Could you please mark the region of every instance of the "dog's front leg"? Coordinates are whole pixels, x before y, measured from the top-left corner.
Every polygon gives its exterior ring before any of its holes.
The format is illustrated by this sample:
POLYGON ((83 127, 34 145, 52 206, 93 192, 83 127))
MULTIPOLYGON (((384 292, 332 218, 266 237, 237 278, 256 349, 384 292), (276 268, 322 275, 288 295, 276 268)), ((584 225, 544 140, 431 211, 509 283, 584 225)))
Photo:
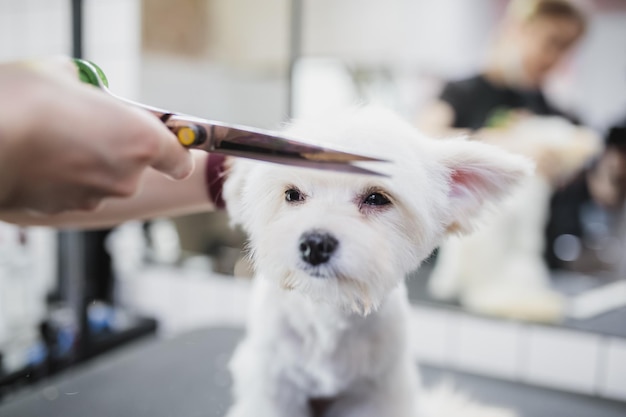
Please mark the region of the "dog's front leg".
POLYGON ((245 340, 237 349, 230 364, 230 368, 233 379, 234 403, 226 417, 311 417, 308 401, 308 397, 285 373, 280 358, 276 357, 275 352, 254 346, 250 340, 245 340))
POLYGON ((416 417, 418 411, 417 404, 420 388, 416 365, 411 358, 398 362, 397 368, 381 376, 374 381, 365 381, 359 384, 355 384, 349 391, 342 394, 324 417, 416 417))
POLYGON ((226 417, 311 417, 309 405, 305 402, 301 402, 294 397, 288 397, 288 392, 279 393, 279 396, 270 395, 266 392, 249 393, 243 397, 237 398, 234 404, 228 413, 226 417))

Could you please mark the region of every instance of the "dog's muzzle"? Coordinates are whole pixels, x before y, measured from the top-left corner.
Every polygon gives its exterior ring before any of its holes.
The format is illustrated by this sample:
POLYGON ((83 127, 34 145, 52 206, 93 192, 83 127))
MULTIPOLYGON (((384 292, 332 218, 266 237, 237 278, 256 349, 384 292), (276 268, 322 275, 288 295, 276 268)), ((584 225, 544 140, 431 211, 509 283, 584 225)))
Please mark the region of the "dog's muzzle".
POLYGON ((302 235, 299 242, 299 248, 301 259, 311 265, 316 266, 325 263, 329 260, 336 249, 339 243, 336 238, 329 233, 321 231, 310 231, 312 232, 307 232, 302 235))

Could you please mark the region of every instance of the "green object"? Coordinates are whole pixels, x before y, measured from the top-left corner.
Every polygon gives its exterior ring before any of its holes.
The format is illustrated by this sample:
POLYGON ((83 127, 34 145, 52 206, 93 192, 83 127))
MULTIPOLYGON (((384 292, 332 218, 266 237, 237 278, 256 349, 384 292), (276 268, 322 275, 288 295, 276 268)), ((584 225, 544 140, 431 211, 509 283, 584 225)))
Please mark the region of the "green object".
POLYGON ((512 112, 510 108, 504 107, 498 107, 490 113, 485 123, 485 127, 494 128, 502 128, 506 127, 511 120, 512 112))
POLYGON ((86 83, 93 85, 97 87, 102 87, 102 85, 108 88, 108 81, 106 76, 100 67, 93 62, 81 59, 75 58, 73 60, 77 67, 78 67, 80 80, 86 83))

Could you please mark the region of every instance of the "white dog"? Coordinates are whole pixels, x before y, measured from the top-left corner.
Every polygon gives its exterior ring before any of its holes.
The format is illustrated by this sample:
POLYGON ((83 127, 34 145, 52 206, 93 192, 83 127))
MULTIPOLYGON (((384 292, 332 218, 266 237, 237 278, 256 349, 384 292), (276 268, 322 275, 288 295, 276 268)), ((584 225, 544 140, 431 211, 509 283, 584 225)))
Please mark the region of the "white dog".
POLYGON ((497 200, 529 173, 531 164, 524 159, 483 144, 460 140, 438 141, 425 138, 397 117, 379 109, 365 108, 327 119, 295 123, 287 132, 294 137, 338 146, 393 161, 371 167, 390 175, 383 177, 327 172, 240 160, 233 162, 223 192, 233 222, 241 225, 249 235, 251 253, 256 270, 247 334, 231 361, 235 400, 228 417, 280 417, 321 416, 328 417, 509 416, 513 414, 442 398, 438 405, 419 396, 419 380, 407 330, 409 307, 403 280, 448 234, 468 232, 487 203, 497 200))
POLYGON ((439 299, 457 300, 467 309, 478 313, 509 318, 548 322, 560 321, 565 313, 566 303, 564 297, 551 288, 549 270, 543 259, 545 226, 548 220, 550 201, 555 182, 561 182, 579 171, 589 159, 601 150, 601 141, 591 131, 577 127, 562 118, 554 117, 531 117, 523 120, 507 131, 507 140, 513 143, 519 152, 533 155, 539 161, 536 175, 530 177, 508 198, 485 226, 469 236, 457 237, 449 240, 441 247, 436 266, 430 278, 429 289, 432 295, 439 299))

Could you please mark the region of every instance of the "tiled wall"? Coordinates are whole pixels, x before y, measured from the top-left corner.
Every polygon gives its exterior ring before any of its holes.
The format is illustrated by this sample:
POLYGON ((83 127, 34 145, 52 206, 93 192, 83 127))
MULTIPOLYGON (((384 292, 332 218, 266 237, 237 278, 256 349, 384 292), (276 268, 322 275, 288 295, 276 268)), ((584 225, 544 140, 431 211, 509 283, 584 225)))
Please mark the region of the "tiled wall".
POLYGON ((413 333, 415 352, 420 361, 437 365, 525 383, 626 401, 626 339, 556 327, 480 318, 448 310, 417 306, 414 310, 413 333))
POLYGON ((45 296, 55 287, 56 269, 56 241, 54 232, 45 228, 34 228, 22 229, 0 222, 0 352, 3 356, 2 360, 3 370, 9 372, 22 368, 26 362, 40 360, 38 337, 38 326, 45 315, 45 296))
POLYGON ((121 96, 132 99, 138 99, 140 91, 139 86, 139 69, 141 61, 141 0, 84 0, 84 57, 98 64, 107 75, 111 90, 121 96))
POLYGON ((0 0, 0 61, 61 54, 68 54, 71 50, 71 35, 70 0, 0 0))
MULTIPOLYGON (((45 296, 54 284, 56 259, 55 232, 44 228, 31 228, 22 230, 12 225, 0 223, 0 350, 3 355, 3 367, 6 372, 22 368, 28 362, 34 360, 33 355, 37 349, 38 332, 37 327, 45 313, 45 296)), ((22 59, 29 59, 63 54, 67 55, 71 51, 70 0, 0 0, 0 62, 22 59)))
MULTIPOLYGON (((0 351, 3 355, 4 371, 19 369, 37 357, 37 327, 45 312, 45 296, 54 284, 56 256, 55 231, 44 228, 29 228, 22 230, 13 225, 0 223, 0 351), (20 243, 24 236, 28 237, 25 243, 20 243)), ((131 98, 138 96, 138 80, 140 56, 140 0, 84 0, 84 56, 99 64, 106 71, 112 90, 121 95, 131 98)), ((71 0, 0 0, 0 62, 23 59, 34 59, 57 55, 71 55, 71 0)))
MULTIPOLYGON (((626 340, 594 333, 570 330, 555 326, 547 326, 496 319, 487 319, 452 310, 414 305, 410 324, 415 355, 418 362, 544 387, 626 401, 626 340)), ((209 269, 174 269, 167 267, 146 268, 121 283, 124 292, 126 305, 158 318, 161 332, 168 336, 173 336, 189 330, 210 326, 244 326, 251 287, 248 280, 212 274, 209 269)))
MULTIPOLYGON (((134 98, 138 95, 137 80, 140 57, 140 0, 84 0, 84 35, 83 44, 85 57, 99 64, 105 71, 111 82, 111 87, 119 94, 134 98)), ((0 0, 0 62, 18 59, 29 59, 54 55, 71 55, 71 0, 0 0)))

